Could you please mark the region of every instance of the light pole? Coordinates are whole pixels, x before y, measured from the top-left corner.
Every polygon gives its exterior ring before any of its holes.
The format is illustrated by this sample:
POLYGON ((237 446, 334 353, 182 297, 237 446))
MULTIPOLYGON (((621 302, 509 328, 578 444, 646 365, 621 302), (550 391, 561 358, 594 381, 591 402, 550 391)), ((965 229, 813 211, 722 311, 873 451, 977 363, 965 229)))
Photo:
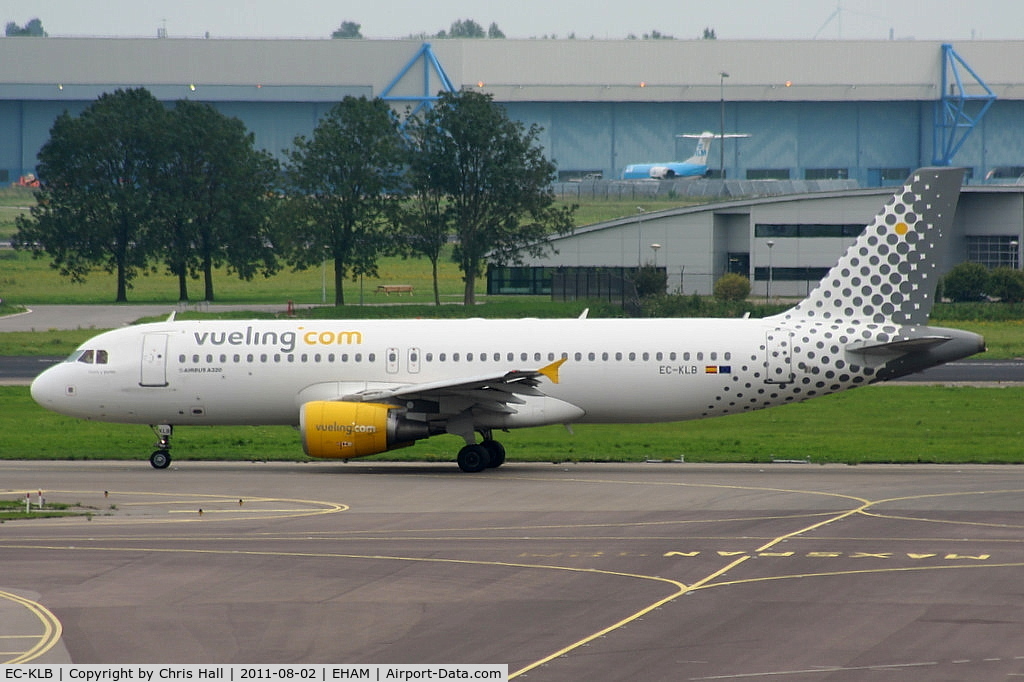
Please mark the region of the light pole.
POLYGON ((773 270, 772 251, 775 244, 774 240, 768 240, 766 244, 768 248, 768 255, 769 259, 768 268, 768 278, 766 290, 766 303, 770 302, 771 290, 773 275, 773 270))
POLYGON ((725 179, 724 163, 725 115, 724 84, 724 80, 730 76, 727 72, 721 71, 720 74, 720 135, 721 135, 719 143, 720 149, 720 179, 725 179))
POLYGON ((1011 257, 1011 267, 1018 270, 1019 264, 1019 242, 1016 240, 1011 240, 1010 245, 1012 250, 1011 257))
POLYGON ((657 268, 657 251, 661 248, 661 244, 655 243, 650 245, 651 250, 652 248, 653 254, 653 264, 656 271, 657 268))

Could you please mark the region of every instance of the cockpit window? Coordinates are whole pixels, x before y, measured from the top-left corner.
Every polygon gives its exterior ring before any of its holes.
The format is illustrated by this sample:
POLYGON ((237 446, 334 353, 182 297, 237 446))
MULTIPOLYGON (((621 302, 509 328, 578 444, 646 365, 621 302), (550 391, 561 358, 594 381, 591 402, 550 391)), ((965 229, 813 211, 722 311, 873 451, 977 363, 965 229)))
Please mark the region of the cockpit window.
POLYGON ((66 362, 78 362, 86 364, 108 364, 108 353, 106 350, 80 349, 75 351, 67 358, 66 362))

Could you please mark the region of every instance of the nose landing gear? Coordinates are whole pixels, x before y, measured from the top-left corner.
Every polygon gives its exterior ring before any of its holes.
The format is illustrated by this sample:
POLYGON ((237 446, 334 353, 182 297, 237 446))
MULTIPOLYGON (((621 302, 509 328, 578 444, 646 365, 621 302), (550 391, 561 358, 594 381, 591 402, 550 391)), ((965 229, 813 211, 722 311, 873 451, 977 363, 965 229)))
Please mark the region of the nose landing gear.
POLYGON ((158 469, 165 469, 171 464, 170 445, 170 439, 173 432, 173 426, 164 424, 152 426, 153 430, 158 436, 157 449, 150 455, 150 462, 153 468, 158 469))

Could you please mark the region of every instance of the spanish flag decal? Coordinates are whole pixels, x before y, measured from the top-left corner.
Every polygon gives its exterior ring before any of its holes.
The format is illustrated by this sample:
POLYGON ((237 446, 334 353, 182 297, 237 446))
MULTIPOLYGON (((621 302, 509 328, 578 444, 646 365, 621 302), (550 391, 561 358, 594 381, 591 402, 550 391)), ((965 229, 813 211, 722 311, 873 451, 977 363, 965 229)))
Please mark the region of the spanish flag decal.
POLYGON ((711 365, 709 366, 705 366, 705 374, 731 374, 731 366, 719 366, 711 365))

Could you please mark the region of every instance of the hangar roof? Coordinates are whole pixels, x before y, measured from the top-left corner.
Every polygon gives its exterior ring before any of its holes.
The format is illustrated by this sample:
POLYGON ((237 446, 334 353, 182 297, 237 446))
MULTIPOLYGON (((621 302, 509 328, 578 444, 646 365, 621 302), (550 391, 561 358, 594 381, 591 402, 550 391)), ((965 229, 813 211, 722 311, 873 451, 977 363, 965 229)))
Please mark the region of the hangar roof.
MULTIPOLYGON (((729 101, 869 101, 938 99, 943 62, 940 41, 530 40, 477 40, 434 40, 431 47, 456 87, 477 88, 493 93, 497 101, 718 101, 724 71, 730 75, 724 82, 729 101)), ((238 101, 337 100, 338 93, 378 95, 420 49, 421 40, 234 40, 210 39, 8 38, 0 40, 0 90, 6 99, 90 99, 106 89, 140 86, 170 89, 172 98, 229 99, 238 101)), ((1024 99, 1024 41, 967 41, 953 46, 1001 99, 1024 99)), ((396 94, 415 94, 422 89, 422 76, 413 69, 396 94)))

